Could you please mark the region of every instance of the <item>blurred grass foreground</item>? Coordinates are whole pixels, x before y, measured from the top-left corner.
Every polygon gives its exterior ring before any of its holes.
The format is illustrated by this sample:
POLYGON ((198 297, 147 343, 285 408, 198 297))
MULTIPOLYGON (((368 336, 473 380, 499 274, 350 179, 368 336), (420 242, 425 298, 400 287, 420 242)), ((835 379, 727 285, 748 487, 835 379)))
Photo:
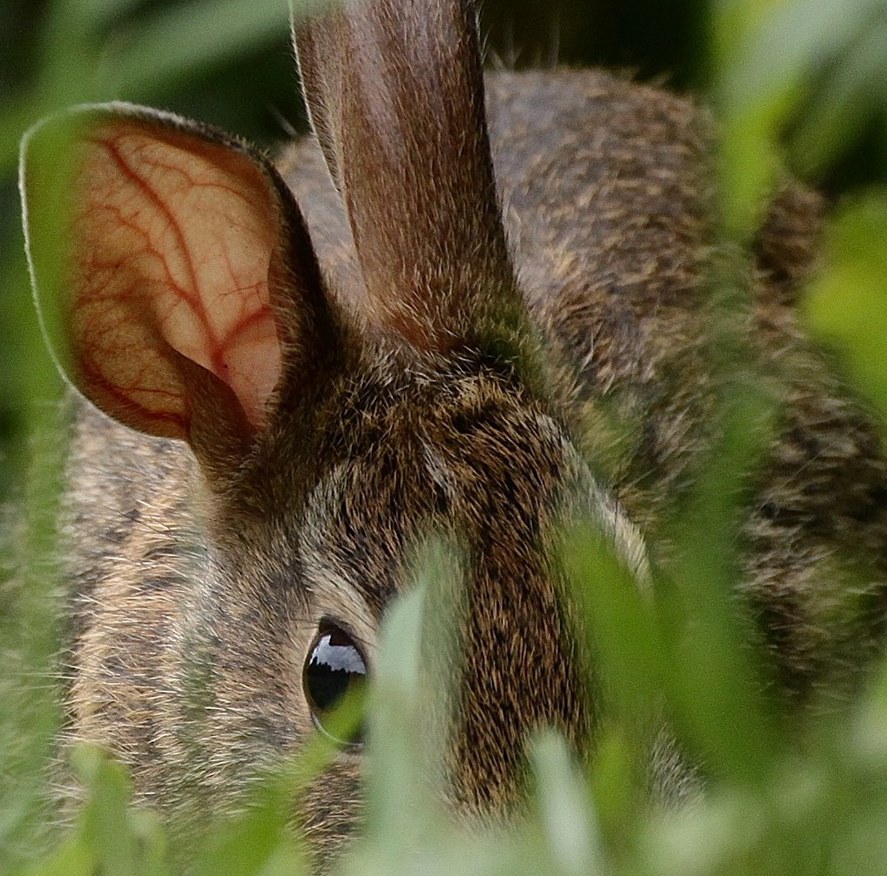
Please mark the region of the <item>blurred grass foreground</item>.
MULTIPOLYGON (((724 402, 725 441, 717 470, 705 474, 681 527, 682 570, 695 591, 679 611, 660 612, 635 594, 616 565, 573 540, 567 557, 595 639, 595 654, 619 704, 586 775, 555 735, 543 735, 532 744, 532 815, 520 831, 466 832, 449 823, 422 777, 434 752, 412 734, 425 700, 415 644, 421 624, 423 583, 446 567, 430 553, 413 594, 393 608, 386 623, 371 707, 367 824, 340 872, 360 874, 849 874, 887 874, 887 662, 855 701, 800 728, 780 725, 753 694, 754 678, 734 619, 722 610, 732 585, 730 509, 723 501, 749 447, 752 414, 737 397, 724 402), (639 805, 632 727, 649 692, 660 694, 694 750, 704 751, 714 780, 704 800, 664 816, 639 805)), ((52 560, 52 520, 57 477, 55 405, 61 391, 31 312, 13 192, 21 132, 47 113, 77 102, 118 98, 165 104, 268 142, 285 138, 298 116, 294 95, 258 103, 244 95, 244 65, 277 96, 293 91, 285 3, 230 0, 149 4, 131 0, 54 0, 0 11, 0 26, 16 36, 17 81, 6 71, 0 108, 0 357, 0 490, 3 531, 0 552, 0 874, 164 874, 176 871, 177 852, 156 816, 127 808, 127 778, 119 768, 92 751, 77 752, 75 766, 90 794, 71 825, 58 829, 47 786, 57 722, 55 653, 60 623, 52 560), (227 91, 228 102, 206 101, 215 88, 227 91)), ((816 180, 851 179, 852 187, 833 186, 836 201, 820 270, 805 296, 805 315, 815 336, 829 346, 861 396, 887 421, 887 9, 883 0, 722 0, 708 7, 688 2, 709 38, 700 66, 724 136, 719 162, 725 239, 741 244, 751 238, 764 198, 786 165, 816 180), (865 166, 838 175, 860 156, 865 166)), ((274 874, 307 872, 303 847, 286 827, 286 801, 332 754, 319 740, 285 773, 258 790, 250 811, 209 830, 196 851, 193 873, 274 874)))

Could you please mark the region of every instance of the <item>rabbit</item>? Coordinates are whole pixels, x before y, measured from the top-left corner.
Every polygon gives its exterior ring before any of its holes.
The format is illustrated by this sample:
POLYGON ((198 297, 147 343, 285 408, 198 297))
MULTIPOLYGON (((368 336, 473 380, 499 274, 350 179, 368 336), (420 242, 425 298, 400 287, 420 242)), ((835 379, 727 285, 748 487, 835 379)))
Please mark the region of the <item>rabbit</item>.
MULTIPOLYGON (((562 520, 590 516, 615 555, 642 582, 652 564, 668 563, 667 515, 687 495, 716 434, 712 412, 721 380, 712 350, 715 192, 710 167, 715 124, 693 101, 603 71, 559 69, 485 74, 470 0, 369 0, 347 4, 294 24, 298 61, 313 134, 287 145, 275 163, 240 139, 171 114, 121 103, 79 108, 40 125, 25 141, 21 184, 31 273, 53 353, 74 387, 63 534, 71 596, 65 738, 102 743, 132 771, 136 798, 169 814, 233 810, 259 769, 296 751, 350 685, 371 674, 381 620, 389 602, 409 585, 410 556, 429 531, 454 532, 464 550, 466 609, 459 622, 463 654, 445 760, 447 801, 458 812, 497 815, 520 807, 526 735, 541 726, 556 726, 582 757, 591 755, 601 704, 593 701, 552 535, 562 520), (614 435, 613 420, 633 427, 614 435)), ((827 206, 820 196, 788 180, 775 196, 753 245, 749 303, 739 326, 753 370, 765 373, 779 412, 739 525, 742 603, 759 630, 780 696, 802 708, 834 677, 853 679, 878 647, 884 617, 887 471, 875 424, 805 335, 797 314, 798 291, 815 266, 827 206), (839 624, 826 570, 848 553, 868 559, 859 617, 839 624)), ((361 820, 360 741, 355 736, 297 808, 320 861, 331 861, 361 820)), ((656 800, 679 801, 699 792, 701 771, 666 735, 652 747, 649 784, 656 800)))

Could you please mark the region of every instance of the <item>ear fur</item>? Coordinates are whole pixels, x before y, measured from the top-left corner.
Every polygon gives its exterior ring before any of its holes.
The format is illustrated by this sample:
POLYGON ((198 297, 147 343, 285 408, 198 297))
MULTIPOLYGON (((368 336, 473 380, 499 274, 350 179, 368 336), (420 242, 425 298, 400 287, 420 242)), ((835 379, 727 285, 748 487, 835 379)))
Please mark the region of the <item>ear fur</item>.
POLYGON ((421 349, 444 353, 492 335, 514 334, 524 319, 499 211, 485 116, 483 78, 473 4, 467 0, 374 0, 370 2, 348 2, 328 14, 296 24, 294 32, 303 83, 312 123, 332 176, 345 205, 375 320, 421 349))
POLYGON ((64 371, 91 401, 118 421, 149 434, 187 440, 205 465, 222 468, 246 453, 255 435, 266 428, 281 373, 303 370, 306 384, 315 378, 319 351, 336 334, 305 225, 287 188, 267 160, 223 133, 168 114, 124 104, 82 107, 40 124, 23 142, 21 180, 27 246, 35 291, 50 344, 64 371))

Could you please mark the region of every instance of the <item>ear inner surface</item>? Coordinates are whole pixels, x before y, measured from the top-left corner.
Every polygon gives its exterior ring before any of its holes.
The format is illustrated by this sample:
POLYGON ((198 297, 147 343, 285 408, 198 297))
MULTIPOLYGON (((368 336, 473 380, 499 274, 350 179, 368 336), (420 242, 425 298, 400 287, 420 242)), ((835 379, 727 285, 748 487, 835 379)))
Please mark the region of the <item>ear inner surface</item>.
POLYGON ((188 440, 206 465, 221 471, 232 453, 241 453, 265 427, 283 375, 299 384, 288 388, 295 396, 314 395, 337 344, 337 333, 304 222, 285 184, 268 161, 220 132, 166 114, 124 104, 82 108, 44 123, 28 135, 23 151, 22 181, 28 249, 35 285, 50 343, 80 390, 110 416, 145 433, 188 440))
POLYGON ((163 344, 211 372, 232 390, 252 427, 262 426, 264 404, 276 382, 280 367, 280 355, 268 289, 269 261, 279 240, 267 182, 244 156, 173 129, 147 129, 139 121, 111 120, 95 129, 81 147, 78 204, 72 223, 77 246, 72 317, 79 343, 81 374, 102 394, 152 421, 176 423, 184 430, 190 413, 187 395, 175 389, 178 379, 163 344))
POLYGON ((497 323, 514 317, 519 298, 500 218, 484 112, 483 79, 472 4, 466 0, 380 0, 370 3, 347 3, 344 8, 295 27, 303 83, 313 124, 333 177, 346 206, 361 267, 376 317, 418 347, 444 351, 457 347, 497 323))

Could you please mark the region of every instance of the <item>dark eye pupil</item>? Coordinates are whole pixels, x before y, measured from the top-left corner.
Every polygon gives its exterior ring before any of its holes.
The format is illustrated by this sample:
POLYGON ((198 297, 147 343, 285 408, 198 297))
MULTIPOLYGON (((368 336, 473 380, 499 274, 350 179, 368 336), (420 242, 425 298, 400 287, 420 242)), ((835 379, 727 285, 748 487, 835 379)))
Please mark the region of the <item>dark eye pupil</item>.
POLYGON ((365 661, 351 637, 340 628, 332 624, 323 623, 309 651, 303 674, 303 685, 306 698, 316 724, 329 735, 343 744, 356 744, 361 741, 359 729, 351 738, 341 739, 327 724, 330 714, 343 700, 348 692, 357 692, 363 687, 367 671, 365 661))

